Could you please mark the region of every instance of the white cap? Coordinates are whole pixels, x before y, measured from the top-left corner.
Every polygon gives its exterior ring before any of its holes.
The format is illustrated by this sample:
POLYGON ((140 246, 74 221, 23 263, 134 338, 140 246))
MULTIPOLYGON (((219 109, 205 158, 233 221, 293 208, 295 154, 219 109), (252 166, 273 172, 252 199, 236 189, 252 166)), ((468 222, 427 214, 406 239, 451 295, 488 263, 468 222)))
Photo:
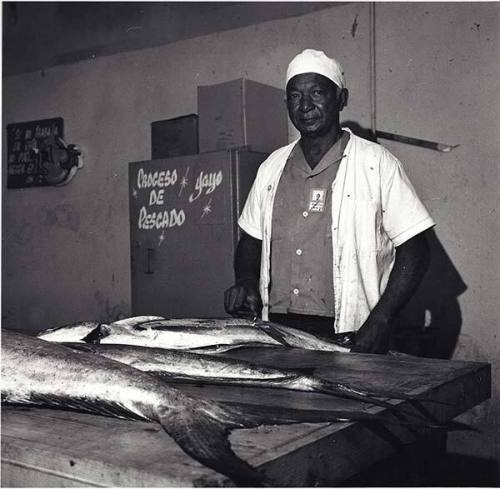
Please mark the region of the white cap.
POLYGON ((326 56, 324 52, 311 49, 307 49, 293 58, 288 67, 286 75, 286 84, 293 77, 299 74, 308 73, 318 73, 330 79, 340 88, 345 88, 345 79, 343 70, 340 64, 335 60, 326 56))

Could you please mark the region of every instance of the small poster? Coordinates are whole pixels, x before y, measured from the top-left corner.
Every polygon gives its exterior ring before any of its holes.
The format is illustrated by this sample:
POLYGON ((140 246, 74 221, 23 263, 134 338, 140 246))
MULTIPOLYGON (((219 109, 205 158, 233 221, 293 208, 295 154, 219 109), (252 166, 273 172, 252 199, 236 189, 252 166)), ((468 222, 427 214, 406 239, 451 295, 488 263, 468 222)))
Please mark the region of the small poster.
POLYGON ((61 170, 54 166, 50 152, 52 146, 48 143, 56 138, 64 138, 64 118, 56 118, 11 124, 7 125, 7 188, 19 188, 52 185, 51 172, 61 170))

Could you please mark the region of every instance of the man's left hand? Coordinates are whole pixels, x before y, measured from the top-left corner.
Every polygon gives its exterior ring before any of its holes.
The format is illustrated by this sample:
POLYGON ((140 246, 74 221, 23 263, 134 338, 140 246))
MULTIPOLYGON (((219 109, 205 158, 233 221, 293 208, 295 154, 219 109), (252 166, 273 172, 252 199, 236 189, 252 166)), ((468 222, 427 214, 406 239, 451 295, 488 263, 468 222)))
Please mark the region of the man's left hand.
POLYGON ((388 352, 390 343, 389 341, 392 330, 391 322, 387 318, 371 315, 368 318, 356 334, 354 339, 355 343, 350 352, 384 354, 388 352))

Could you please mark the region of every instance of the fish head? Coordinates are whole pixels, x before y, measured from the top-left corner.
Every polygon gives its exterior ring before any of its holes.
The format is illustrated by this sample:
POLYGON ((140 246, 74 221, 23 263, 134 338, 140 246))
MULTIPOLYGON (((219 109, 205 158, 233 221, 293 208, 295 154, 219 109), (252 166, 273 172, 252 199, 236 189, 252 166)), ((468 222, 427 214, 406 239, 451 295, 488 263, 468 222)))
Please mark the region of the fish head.
POLYGON ((100 322, 90 321, 85 321, 83 322, 74 323, 54 328, 49 329, 39 332, 37 335, 38 338, 48 341, 57 342, 78 342, 91 333, 95 329, 100 326, 100 322))

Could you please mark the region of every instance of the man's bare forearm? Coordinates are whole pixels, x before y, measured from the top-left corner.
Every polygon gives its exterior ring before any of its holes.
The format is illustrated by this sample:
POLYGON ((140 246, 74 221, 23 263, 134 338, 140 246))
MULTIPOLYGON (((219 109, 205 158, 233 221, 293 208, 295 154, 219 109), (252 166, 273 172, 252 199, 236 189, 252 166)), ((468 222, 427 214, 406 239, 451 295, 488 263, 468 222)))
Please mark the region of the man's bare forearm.
POLYGON ((428 268, 430 260, 430 256, 429 247, 425 233, 421 233, 396 248, 395 262, 389 277, 387 286, 379 301, 372 311, 372 315, 380 316, 391 322, 413 295, 428 268))
POLYGON ((246 280, 252 280, 259 281, 260 273, 261 253, 262 241, 255 238, 243 232, 236 251, 234 266, 236 283, 246 280))
POLYGON ((396 254, 394 266, 390 274, 387 286, 379 301, 356 334, 355 341, 352 351, 370 353, 386 353, 389 347, 389 342, 395 317, 412 296, 423 277, 429 265, 429 248, 425 234, 421 233, 396 248, 396 254))
POLYGON ((262 242, 252 237, 245 233, 243 233, 236 250, 234 266, 235 270, 235 284, 225 291, 224 296, 224 304, 226 312, 234 316, 247 316, 250 314, 256 318, 260 313, 262 308, 262 304, 259 292, 260 263, 262 242))

